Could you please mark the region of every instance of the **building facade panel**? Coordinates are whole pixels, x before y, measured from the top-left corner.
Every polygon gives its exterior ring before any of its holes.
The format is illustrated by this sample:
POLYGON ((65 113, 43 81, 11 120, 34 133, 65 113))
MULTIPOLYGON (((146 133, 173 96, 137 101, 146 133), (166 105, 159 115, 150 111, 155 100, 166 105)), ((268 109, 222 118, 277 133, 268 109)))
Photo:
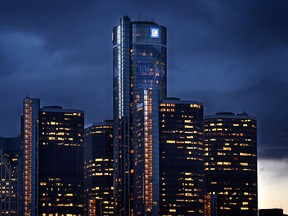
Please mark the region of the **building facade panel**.
POLYGON ((83 179, 84 177, 84 151, 83 147, 84 143, 83 139, 84 127, 84 115, 83 111, 66 109, 56 106, 52 106, 48 107, 43 107, 40 112, 39 137, 39 206, 39 215, 46 216, 51 214, 56 215, 69 215, 78 216, 83 215, 84 199, 83 179))
POLYGON ((173 98, 169 99, 161 100, 160 105, 160 113, 159 117, 160 131, 160 196, 161 198, 160 215, 183 215, 204 216, 204 157, 203 134, 203 106, 200 102, 186 101, 182 101, 173 98))
POLYGON ((114 215, 113 184, 113 121, 106 121, 104 122, 96 123, 89 127, 85 129, 84 142, 84 165, 85 169, 84 176, 85 202, 85 215, 89 216, 104 215, 114 215))
POLYGON ((257 214, 258 203, 257 198, 257 123, 255 118, 250 116, 245 113, 235 115, 234 113, 222 112, 212 116, 207 116, 205 119, 205 164, 206 186, 207 193, 210 194, 215 195, 217 200, 217 216, 239 215, 256 216, 257 214))

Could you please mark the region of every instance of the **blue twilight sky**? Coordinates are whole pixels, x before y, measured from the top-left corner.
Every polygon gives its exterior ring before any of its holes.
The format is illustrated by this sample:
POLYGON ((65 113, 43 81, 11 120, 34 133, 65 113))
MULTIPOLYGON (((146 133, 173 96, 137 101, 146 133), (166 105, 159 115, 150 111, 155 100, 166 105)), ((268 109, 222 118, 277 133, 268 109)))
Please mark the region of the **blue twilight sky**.
POLYGON ((66 108, 77 108, 85 111, 87 125, 92 122, 112 118, 112 49, 111 38, 112 28, 119 23, 120 17, 127 14, 134 20, 147 20, 154 20, 168 28, 168 95, 190 100, 198 100, 204 102, 206 115, 221 111, 230 111, 238 113, 244 111, 258 118, 259 179, 259 208, 283 207, 288 213, 288 185, 288 113, 288 75, 287 71, 288 65, 288 1, 284 0, 252 0, 181 0, 177 1, 167 0, 107 0, 103 1, 97 0, 2 0, 0 6, 0 136, 16 136, 20 130, 20 118, 22 107, 22 100, 29 92, 31 97, 41 98, 41 105, 60 105, 66 108))

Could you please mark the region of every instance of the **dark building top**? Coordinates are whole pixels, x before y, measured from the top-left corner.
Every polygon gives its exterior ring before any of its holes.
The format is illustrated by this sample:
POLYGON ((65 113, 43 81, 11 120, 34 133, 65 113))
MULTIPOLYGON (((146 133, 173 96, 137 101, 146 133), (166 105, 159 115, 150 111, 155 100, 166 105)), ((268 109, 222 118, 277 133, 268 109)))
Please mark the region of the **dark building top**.
POLYGON ((76 109, 63 109, 63 107, 59 106, 45 106, 41 108, 41 111, 44 112, 64 112, 62 113, 66 112, 64 113, 68 112, 72 112, 84 114, 84 111, 76 109))
POLYGON ((21 148, 21 137, 16 137, 8 138, 0 137, 0 155, 3 151, 3 153, 13 154, 16 153, 16 154, 20 152, 21 148))
POLYGON ((241 113, 237 114, 236 114, 232 112, 219 112, 214 115, 207 115, 206 114, 205 119, 218 118, 226 118, 243 119, 251 119, 256 120, 256 118, 247 114, 246 112, 241 113))
MULTIPOLYGON (((110 125, 113 126, 113 120, 106 120, 103 122, 93 122, 92 125, 93 126, 110 125)), ((85 129, 87 129, 86 127, 85 129)))
POLYGON ((203 106, 203 103, 198 101, 193 101, 181 100, 180 98, 174 97, 167 97, 169 98, 162 99, 161 102, 164 103, 172 103, 187 104, 197 104, 201 106, 203 106))
POLYGON ((259 216, 284 216, 283 211, 283 209, 274 208, 272 209, 259 209, 259 216))

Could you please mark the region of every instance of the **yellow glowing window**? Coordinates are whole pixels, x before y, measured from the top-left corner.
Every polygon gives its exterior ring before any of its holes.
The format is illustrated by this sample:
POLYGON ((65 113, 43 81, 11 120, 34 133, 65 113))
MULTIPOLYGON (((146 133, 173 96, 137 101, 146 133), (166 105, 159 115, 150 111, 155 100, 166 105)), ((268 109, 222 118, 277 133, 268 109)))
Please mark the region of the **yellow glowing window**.
POLYGON ((190 107, 196 108, 200 108, 202 107, 198 104, 190 104, 190 107))

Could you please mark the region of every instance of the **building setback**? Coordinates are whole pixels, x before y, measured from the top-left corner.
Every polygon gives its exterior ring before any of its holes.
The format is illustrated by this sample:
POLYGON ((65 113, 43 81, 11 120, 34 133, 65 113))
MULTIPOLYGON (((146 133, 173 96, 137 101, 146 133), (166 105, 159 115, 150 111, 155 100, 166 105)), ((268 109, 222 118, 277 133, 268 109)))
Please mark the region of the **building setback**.
POLYGON ((245 113, 235 115, 234 113, 226 112, 222 112, 215 115, 207 116, 205 118, 205 142, 205 166, 206 188, 206 192, 212 195, 216 195, 217 201, 217 215, 220 216, 241 216, 257 216, 257 136, 257 123, 255 118, 250 116, 245 113))
POLYGON ((0 137, 0 202, 0 215, 18 216, 22 215, 20 210, 21 186, 20 184, 21 180, 21 137, 10 138, 6 138, 0 137))
POLYGON ((120 21, 120 25, 114 27, 113 32, 113 98, 114 140, 114 181, 115 189, 114 193, 115 201, 115 215, 119 216, 124 215, 157 215, 159 211, 159 122, 159 100, 166 97, 166 28, 154 22, 138 21, 132 22, 128 16, 124 16, 120 21))
POLYGON ((40 112, 39 125, 39 165, 38 169, 39 187, 39 215, 43 216, 56 215, 71 215, 78 216, 83 215, 84 197, 83 179, 84 177, 84 143, 83 139, 84 127, 84 112, 82 111, 71 109, 62 109, 62 107, 54 106, 49 106, 41 108, 40 112))
POLYGON ((160 131, 160 203, 160 215, 183 215, 204 216, 204 164, 203 127, 203 106, 200 102, 186 101, 182 101, 176 98, 169 99, 165 99, 160 101, 160 113, 159 117, 160 131))
POLYGON ((84 165, 85 169, 84 174, 85 206, 85 215, 89 216, 104 215, 114 215, 113 187, 113 121, 109 120, 103 122, 95 123, 92 126, 85 129, 84 138, 84 165))

